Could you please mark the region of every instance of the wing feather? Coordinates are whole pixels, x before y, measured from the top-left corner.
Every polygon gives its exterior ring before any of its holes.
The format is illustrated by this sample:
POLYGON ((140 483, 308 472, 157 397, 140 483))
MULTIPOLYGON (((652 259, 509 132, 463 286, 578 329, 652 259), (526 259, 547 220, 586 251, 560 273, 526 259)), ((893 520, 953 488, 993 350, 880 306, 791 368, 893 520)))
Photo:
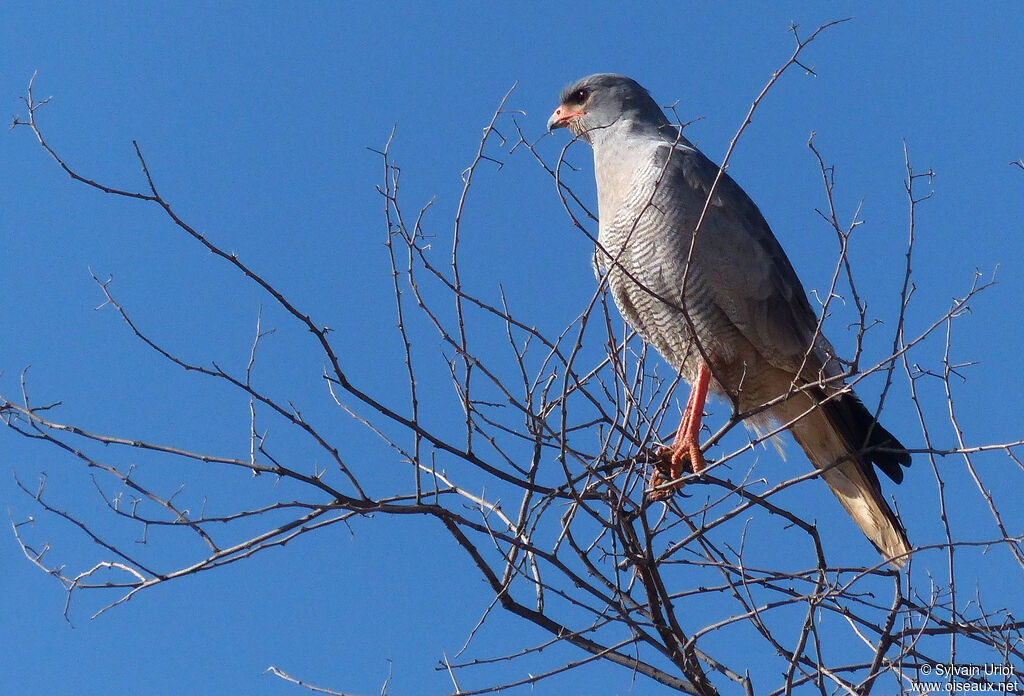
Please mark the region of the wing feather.
MULTIPOLYGON (((822 336, 815 337, 818 320, 808 301, 806 293, 787 256, 758 208, 748 195, 725 173, 715 189, 715 194, 697 238, 693 261, 700 266, 701 274, 715 302, 744 336, 771 365, 795 374, 803 363, 805 375, 816 379, 823 366, 834 363, 832 348, 822 336), (816 345, 805 363, 805 355, 813 339, 816 345)), ((680 229, 688 240, 696 226, 719 168, 695 148, 665 145, 657 147, 657 157, 663 161, 670 156, 661 185, 665 190, 665 199, 674 202, 670 223, 680 229)))

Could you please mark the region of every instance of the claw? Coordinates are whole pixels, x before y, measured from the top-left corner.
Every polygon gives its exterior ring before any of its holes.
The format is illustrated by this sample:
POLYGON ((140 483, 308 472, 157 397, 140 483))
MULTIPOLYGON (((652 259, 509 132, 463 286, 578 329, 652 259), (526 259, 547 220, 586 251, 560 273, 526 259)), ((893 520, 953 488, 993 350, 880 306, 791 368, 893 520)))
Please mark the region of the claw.
POLYGON ((658 486, 665 483, 664 474, 668 473, 668 481, 674 481, 680 478, 685 468, 696 475, 706 470, 707 464, 700 448, 699 439, 704 402, 710 377, 710 371, 706 365, 701 365, 690 398, 671 446, 662 447, 656 452, 660 462, 656 463, 651 477, 649 499, 654 500, 663 500, 671 497, 676 490, 682 487, 681 481, 670 488, 658 490, 658 486))
POLYGON ((702 453, 698 442, 688 441, 676 442, 671 446, 660 447, 656 455, 662 460, 656 464, 651 476, 649 498, 656 501, 671 498, 675 490, 681 489, 683 485, 681 481, 672 487, 658 490, 658 487, 669 481, 679 480, 685 469, 694 474, 699 474, 706 469, 707 463, 702 453), (668 479, 663 479, 663 473, 668 470, 668 479))

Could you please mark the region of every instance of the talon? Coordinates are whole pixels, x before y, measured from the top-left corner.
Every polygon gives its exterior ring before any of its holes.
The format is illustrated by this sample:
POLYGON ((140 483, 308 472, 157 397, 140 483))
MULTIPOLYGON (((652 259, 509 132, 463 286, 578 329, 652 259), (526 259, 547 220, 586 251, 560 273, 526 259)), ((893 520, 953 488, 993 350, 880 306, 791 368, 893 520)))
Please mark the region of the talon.
POLYGON ((667 472, 669 482, 680 478, 685 468, 696 475, 706 470, 707 464, 700 448, 699 439, 704 402, 710 377, 710 370, 703 364, 698 371, 698 376, 674 439, 672 445, 659 448, 656 454, 660 461, 656 462, 651 476, 649 498, 653 500, 663 500, 671 497, 675 491, 682 487, 681 481, 672 487, 662 490, 656 488, 666 482, 664 478, 667 472))
POLYGON ((684 486, 681 481, 670 488, 658 490, 658 487, 669 481, 678 480, 685 470, 698 475, 706 469, 707 463, 697 442, 679 442, 669 446, 661 447, 656 453, 661 461, 657 462, 652 473, 649 486, 651 490, 648 497, 652 500, 662 500, 671 498, 675 490, 680 490, 684 486))
MULTIPOLYGON (((662 461, 656 461, 650 479, 648 496, 650 500, 655 501, 671 498, 674 492, 672 488, 661 490, 657 490, 664 482, 662 472, 665 467, 666 461, 666 455, 671 455, 671 449, 663 447, 657 452, 657 456, 662 461)), ((671 456, 667 457, 669 466, 671 466, 671 456)), ((676 478, 669 473, 669 480, 676 478)))

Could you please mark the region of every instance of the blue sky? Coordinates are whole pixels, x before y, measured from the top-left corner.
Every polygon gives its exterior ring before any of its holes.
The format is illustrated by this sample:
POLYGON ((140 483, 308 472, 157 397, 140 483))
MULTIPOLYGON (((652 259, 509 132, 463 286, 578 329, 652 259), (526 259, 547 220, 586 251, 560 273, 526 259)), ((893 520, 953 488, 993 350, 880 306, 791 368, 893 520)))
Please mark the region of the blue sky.
MULTIPOLYGON (((969 287, 975 268, 1000 280, 953 329, 958 361, 978 361, 956 387, 965 439, 978 444, 1020 440, 1024 279, 1020 249, 1024 172, 1007 164, 1024 156, 1021 37, 1024 21, 1016 5, 864 5, 686 3, 622 9, 620 3, 503 5, 189 4, 21 4, 4 8, 0 94, 8 114, 25 114, 18 99, 37 70, 36 96, 54 98, 38 115, 47 137, 69 163, 96 180, 134 190, 145 186, 130 143, 137 139, 165 198, 189 221, 262 272, 334 329, 349 371, 378 392, 405 395, 378 193, 381 148, 397 123, 392 153, 402 168, 402 194, 410 212, 436 197, 426 222, 445 240, 466 168, 503 93, 519 83, 509 102, 529 136, 540 137, 562 85, 588 73, 612 70, 633 76, 684 119, 703 117, 686 131, 712 159, 720 160, 755 95, 792 50, 791 21, 808 33, 826 20, 855 17, 822 36, 806 55, 818 76, 789 72, 766 99, 733 156, 731 173, 758 203, 809 289, 826 287, 832 268, 835 240, 813 211, 824 203, 819 171, 806 145, 809 133, 836 171, 836 199, 843 219, 864 203, 851 257, 871 313, 891 322, 898 306, 906 231, 904 141, 917 171, 935 170, 934 198, 919 208, 916 293, 908 331, 919 331, 969 287)), ((272 664, 312 682, 363 694, 378 692, 392 664, 391 694, 444 693, 451 683, 433 668, 443 651, 457 652, 490 599, 451 541, 424 531, 424 521, 377 518, 331 529, 226 568, 156 588, 93 621, 88 618, 103 602, 88 596, 72 605, 73 628, 64 621, 62 588, 25 560, 11 532, 0 534, 2 693, 298 693, 298 689, 261 672, 272 664)), ((59 418, 96 430, 244 455, 247 448, 247 400, 174 371, 132 337, 109 308, 88 273, 114 277, 113 291, 150 331, 192 359, 244 368, 263 295, 141 203, 112 199, 67 180, 24 128, 0 137, 3 302, 0 311, 0 393, 14 396, 24 367, 38 401, 64 401, 59 418)), ((561 209, 552 180, 521 150, 500 169, 483 166, 464 224, 465 282, 495 300, 501 284, 514 308, 545 331, 556 332, 580 313, 594 287, 588 244, 561 209)), ((37 516, 32 540, 50 542, 53 559, 84 569, 96 554, 75 530, 42 512, 14 485, 14 473, 33 488, 44 471, 53 501, 93 515, 101 511, 87 472, 55 450, 0 431, 0 500, 14 522, 37 516)), ((300 327, 268 307, 265 384, 300 397, 310 413, 337 420, 300 327)), ((276 494, 267 480, 181 469, 165 461, 151 475, 170 487, 188 478, 195 501, 263 500, 276 494)), ((921 459, 897 492, 914 542, 938 541, 933 477, 921 459)), ((536 693, 659 693, 620 669, 599 665, 536 686, 536 693)), ((975 487, 949 458, 943 460, 965 503, 951 512, 965 537, 989 538, 994 534, 975 487)), ((1023 526, 1008 458, 993 456, 978 467, 1018 534, 1023 526)), ((997 550, 978 564, 977 584, 993 598, 1011 597, 1021 571, 997 550)), ((883 421, 913 447, 923 440, 904 384, 888 399, 883 421)), ((511 649, 543 639, 534 628, 500 615, 485 639, 487 647, 511 649)), ((383 454, 371 435, 347 421, 336 426, 354 461, 383 454)), ((594 200, 589 153, 577 149, 572 184, 585 200, 594 200)), ((840 533, 854 534, 832 499, 822 496, 817 514, 840 533)), ((553 162, 566 138, 552 136, 537 146, 553 162)), ((834 343, 853 345, 841 319, 827 327, 834 343)), ((168 538, 164 559, 188 559, 190 549, 168 538)), ((941 359, 941 340, 921 349, 925 367, 941 359)), ((791 443, 786 475, 807 465, 791 443)), ((936 389, 929 407, 940 425, 944 405, 936 389)), ((871 563, 871 549, 858 539, 852 553, 871 563)), ((881 337, 866 348, 877 359, 888 349, 881 337)), ((934 435, 941 445, 954 444, 948 424, 934 435)), ((863 396, 877 400, 878 382, 868 382, 863 396)))

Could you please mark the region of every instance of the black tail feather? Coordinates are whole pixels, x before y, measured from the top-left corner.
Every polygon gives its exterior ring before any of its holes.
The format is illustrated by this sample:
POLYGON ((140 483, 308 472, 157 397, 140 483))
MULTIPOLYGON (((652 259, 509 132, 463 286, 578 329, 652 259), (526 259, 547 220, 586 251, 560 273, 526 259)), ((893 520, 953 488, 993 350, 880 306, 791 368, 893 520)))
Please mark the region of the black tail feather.
MULTIPOLYGON (((855 394, 846 393, 825 403, 823 407, 830 421, 836 424, 851 452, 857 452, 862 462, 866 464, 873 464, 898 485, 903 479, 903 467, 909 467, 911 463, 911 455, 900 441, 879 423, 855 394)), ((865 466, 865 470, 874 478, 875 486, 880 488, 876 476, 870 466, 865 466)))

